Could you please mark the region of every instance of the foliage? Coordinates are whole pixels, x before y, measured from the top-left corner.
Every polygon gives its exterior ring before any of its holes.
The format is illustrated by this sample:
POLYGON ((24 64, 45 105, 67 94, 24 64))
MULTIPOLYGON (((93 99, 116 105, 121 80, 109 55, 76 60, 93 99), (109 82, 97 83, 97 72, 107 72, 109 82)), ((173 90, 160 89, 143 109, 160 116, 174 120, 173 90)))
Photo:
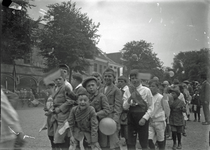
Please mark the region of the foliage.
POLYGON ((210 67, 209 60, 210 49, 206 48, 204 48, 198 51, 193 51, 181 52, 175 56, 173 64, 173 68, 175 71, 177 78, 181 81, 182 81, 187 79, 191 81, 197 80, 195 81, 201 81, 201 75, 207 75, 207 70, 210 70, 209 65, 210 67))
POLYGON ((123 55, 122 59, 124 60, 124 65, 128 68, 130 68, 127 71, 128 74, 131 69, 138 69, 142 72, 146 72, 150 73, 154 76, 161 78, 163 73, 162 68, 162 63, 157 56, 157 54, 152 51, 153 49, 153 45, 150 43, 145 42, 147 41, 142 40, 140 41, 132 41, 125 44, 123 49, 121 51, 123 55))
POLYGON ((5 57, 2 57, 2 62, 10 64, 13 63, 14 59, 23 59, 30 53, 35 42, 35 30, 38 26, 39 19, 36 21, 32 21, 32 20, 27 13, 27 9, 28 9, 35 6, 26 2, 18 1, 17 3, 22 6, 22 10, 16 10, 12 9, 2 6, 2 48, 1 55, 5 57))
POLYGON ((90 65, 88 59, 93 59, 96 54, 98 50, 96 46, 98 42, 100 36, 96 34, 99 24, 95 25, 92 20, 88 18, 87 14, 82 14, 79 9, 76 8, 76 3, 73 3, 70 1, 66 2, 62 2, 61 4, 56 3, 48 6, 49 9, 43 19, 46 24, 40 32, 39 39, 39 47, 41 51, 41 54, 46 60, 47 69, 49 70, 53 68, 59 64, 67 64, 70 68, 70 70, 79 71, 83 71, 90 65))

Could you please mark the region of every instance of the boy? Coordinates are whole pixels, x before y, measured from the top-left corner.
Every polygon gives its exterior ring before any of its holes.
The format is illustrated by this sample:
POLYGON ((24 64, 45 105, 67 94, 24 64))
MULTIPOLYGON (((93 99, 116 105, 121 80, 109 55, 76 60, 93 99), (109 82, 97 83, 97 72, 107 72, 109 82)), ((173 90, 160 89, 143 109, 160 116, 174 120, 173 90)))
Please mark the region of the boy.
MULTIPOLYGON (((120 132, 120 136, 124 138, 125 138, 125 143, 122 144, 125 145, 126 145, 128 137, 127 132, 128 132, 127 129, 128 131, 127 126, 127 116, 128 110, 123 110, 123 111, 120 118, 121 127, 120 132)), ((129 88, 127 84, 127 78, 123 76, 120 76, 118 79, 118 83, 117 85, 120 90, 121 90, 122 94, 123 95, 125 91, 129 88)))
POLYGON ((110 106, 111 111, 108 117, 112 118, 116 123, 117 125, 117 129, 115 133, 111 135, 104 135, 103 133, 99 134, 99 141, 100 145, 102 148, 103 149, 120 150, 119 135, 120 121, 120 117, 122 110, 122 95, 120 90, 114 85, 115 77, 115 71, 110 68, 108 68, 104 71, 103 76, 105 84, 101 91, 107 98, 110 106))
POLYGON ((173 97, 174 101, 173 102, 170 106, 171 112, 170 111, 169 123, 171 126, 172 133, 173 145, 173 149, 175 150, 177 147, 177 149, 181 149, 182 148, 181 139, 181 135, 183 131, 184 123, 184 119, 183 112, 187 112, 186 111, 185 103, 182 100, 178 99, 179 94, 180 96, 180 91, 178 89, 172 88, 169 91, 173 97), (178 138, 178 147, 176 143, 176 142, 176 138, 178 138))
POLYGON ((125 92, 123 96, 124 103, 123 104, 124 109, 128 110, 128 141, 127 146, 128 150, 132 150, 135 149, 136 141, 136 137, 138 133, 139 141, 139 142, 143 150, 146 150, 148 146, 148 131, 149 123, 148 121, 154 109, 154 104, 152 100, 152 94, 149 88, 142 86, 141 81, 139 77, 139 70, 135 69, 136 70, 131 70, 130 75, 130 79, 132 86, 129 87, 125 92))
MULTIPOLYGON (((71 82, 74 89, 73 91, 76 96, 79 95, 77 94, 85 91, 86 91, 84 87, 82 85, 83 78, 81 74, 77 73, 74 73, 72 76, 71 82)), ((77 99, 76 97, 75 101, 77 99)))
POLYGON ((159 92, 158 94, 159 88, 158 90, 159 84, 155 81, 150 81, 149 83, 149 87, 152 93, 153 97, 154 106, 154 110, 150 118, 149 129, 149 146, 151 150, 155 150, 155 146, 153 140, 156 139, 158 144, 159 150, 163 150, 165 149, 165 145, 164 141, 165 137, 164 136, 166 125, 166 118, 168 118, 170 114, 170 110, 168 102, 166 98, 163 98, 163 94, 162 96, 159 92))
POLYGON ((95 77, 89 77, 85 79, 82 85, 86 88, 87 92, 89 93, 90 105, 94 107, 96 111, 96 113, 98 120, 99 121, 104 118, 108 116, 110 112, 110 109, 109 104, 107 98, 103 93, 99 93, 98 89, 97 80, 95 77))
POLYGON ((85 150, 96 149, 100 149, 100 147, 98 143, 98 122, 95 110, 91 105, 90 107, 90 102, 88 97, 88 93, 83 91, 82 92, 78 94, 78 98, 77 100, 78 106, 73 107, 70 114, 69 119, 70 137, 71 135, 70 139, 71 145, 78 144, 78 142, 83 140, 84 138, 84 146, 85 150))

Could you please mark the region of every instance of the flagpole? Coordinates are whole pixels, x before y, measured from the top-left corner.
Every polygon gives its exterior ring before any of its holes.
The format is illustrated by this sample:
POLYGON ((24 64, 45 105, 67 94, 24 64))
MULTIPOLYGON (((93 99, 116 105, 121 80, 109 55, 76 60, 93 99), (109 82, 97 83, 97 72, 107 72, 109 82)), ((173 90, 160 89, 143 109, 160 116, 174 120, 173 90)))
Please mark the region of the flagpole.
POLYGON ((7 90, 7 78, 6 76, 6 80, 5 85, 6 83, 5 87, 7 90))
POLYGON ((13 79, 14 83, 13 81, 13 87, 14 91, 12 92, 15 92, 16 84, 16 73, 15 64, 15 60, 14 62, 13 66, 14 64, 13 73, 13 79))

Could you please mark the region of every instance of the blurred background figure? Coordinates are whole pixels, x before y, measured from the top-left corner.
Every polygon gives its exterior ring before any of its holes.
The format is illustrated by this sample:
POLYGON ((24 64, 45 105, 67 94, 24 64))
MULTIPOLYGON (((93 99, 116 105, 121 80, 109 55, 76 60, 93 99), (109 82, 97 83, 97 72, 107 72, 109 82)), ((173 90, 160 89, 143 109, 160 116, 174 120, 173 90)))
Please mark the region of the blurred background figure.
POLYGON ((2 89, 1 92, 1 121, 2 119, 1 126, 1 134, 0 145, 0 149, 4 149, 11 150, 15 149, 15 145, 16 146, 22 147, 24 144, 25 143, 23 138, 24 136, 22 129, 20 125, 18 115, 17 113, 8 100, 7 96, 4 93, 2 89))

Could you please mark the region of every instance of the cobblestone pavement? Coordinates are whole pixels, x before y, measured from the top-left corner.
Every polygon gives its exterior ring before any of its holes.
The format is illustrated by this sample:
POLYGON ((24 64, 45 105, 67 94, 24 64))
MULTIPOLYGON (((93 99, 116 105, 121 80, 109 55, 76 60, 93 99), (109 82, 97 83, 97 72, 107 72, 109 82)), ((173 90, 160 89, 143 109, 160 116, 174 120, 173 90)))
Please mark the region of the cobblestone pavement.
MULTIPOLYGON (((45 119, 43 108, 44 107, 32 107, 30 108, 19 108, 17 111, 19 115, 22 127, 24 131, 27 135, 35 137, 35 139, 26 138, 27 143, 26 144, 23 149, 26 150, 50 150, 50 143, 47 136, 47 132, 46 130, 41 132, 41 133, 38 132, 40 127, 42 126, 45 119)), ((201 116, 201 122, 197 122, 189 121, 187 123, 187 137, 182 137, 182 150, 209 150, 208 135, 210 130, 210 126, 204 125, 200 123, 205 120, 201 116)), ((171 148, 173 144, 172 140, 167 140, 166 149, 166 150, 170 150, 173 148, 171 148)), ((126 147, 123 147, 122 150, 126 150, 126 147)), ((191 119, 193 119, 193 114, 191 114, 191 119)), ((201 114, 202 114, 203 117, 203 111, 201 114)))

